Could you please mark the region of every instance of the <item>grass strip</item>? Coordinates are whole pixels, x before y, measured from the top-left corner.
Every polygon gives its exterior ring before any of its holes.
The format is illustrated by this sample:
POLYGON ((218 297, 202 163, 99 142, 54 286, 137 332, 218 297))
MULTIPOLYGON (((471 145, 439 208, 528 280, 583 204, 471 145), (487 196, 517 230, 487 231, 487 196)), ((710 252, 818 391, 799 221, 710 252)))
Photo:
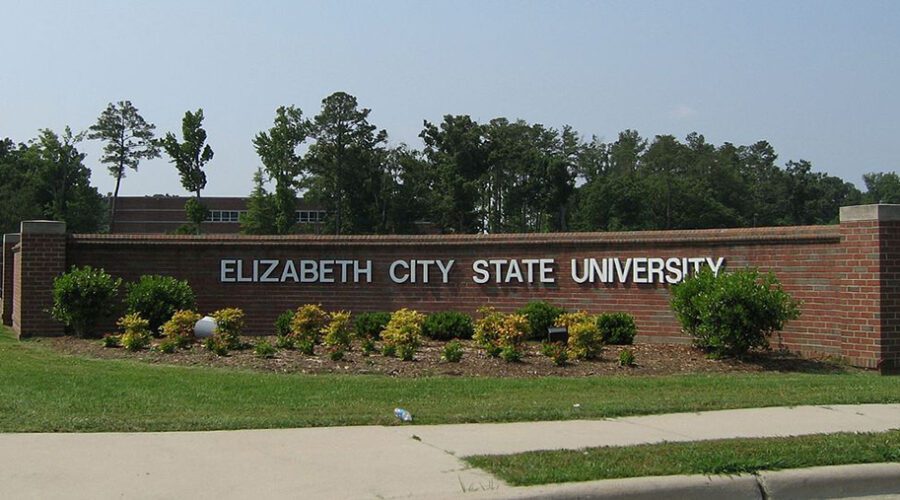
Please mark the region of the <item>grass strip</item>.
POLYGON ((892 462, 900 462, 900 430, 878 433, 835 433, 783 438, 730 439, 679 443, 669 443, 616 447, 605 447, 574 450, 540 451, 509 455, 483 455, 464 458, 472 465, 488 471, 513 485, 521 486, 580 481, 651 476, 701 474, 705 475, 751 473, 760 471, 833 465, 892 462))
POLYGON ((406 379, 377 376, 278 374, 216 368, 155 365, 129 360, 102 360, 60 354, 37 342, 18 342, 7 329, 0 336, 0 432, 158 431, 396 424, 392 409, 400 406, 412 412, 416 423, 500 422, 577 419, 753 407, 816 404, 900 403, 895 379, 871 373, 821 374, 710 374, 636 377, 630 376, 570 378, 551 377, 522 379, 441 377, 406 379))

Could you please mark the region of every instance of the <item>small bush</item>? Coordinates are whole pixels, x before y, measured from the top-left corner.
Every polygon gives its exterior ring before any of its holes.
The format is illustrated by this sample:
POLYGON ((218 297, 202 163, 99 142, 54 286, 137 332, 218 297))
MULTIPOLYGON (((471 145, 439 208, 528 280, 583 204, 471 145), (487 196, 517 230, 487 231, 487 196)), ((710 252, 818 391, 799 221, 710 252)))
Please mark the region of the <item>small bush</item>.
POLYGON ((94 335, 97 322, 101 319, 110 316, 115 312, 118 292, 122 282, 120 278, 114 278, 100 269, 95 269, 89 266, 80 268, 72 267, 70 271, 54 279, 53 288, 53 305, 51 311, 52 316, 72 330, 74 334, 80 337, 89 337, 94 335))
POLYGON ((768 348, 768 339, 772 333, 781 329, 787 321, 799 317, 799 303, 786 292, 773 274, 761 274, 755 270, 745 270, 714 275, 710 270, 705 269, 672 288, 672 306, 683 329, 692 336, 695 345, 716 356, 739 356, 754 348, 768 348))
POLYGON ((254 352, 257 357, 264 359, 274 358, 278 350, 273 346, 266 340, 261 340, 257 342, 254 348, 254 352))
POLYGON ((323 341, 326 346, 344 351, 349 350, 352 340, 352 328, 350 316, 350 312, 344 311, 340 311, 331 314, 329 324, 322 329, 323 341))
POLYGON ((547 338, 548 328, 553 326, 558 316, 565 313, 565 309, 548 303, 543 301, 533 301, 518 310, 517 313, 523 315, 528 319, 529 327, 527 338, 531 340, 541 340, 547 338))
POLYGON ((338 346, 333 346, 335 347, 330 347, 328 351, 329 357, 332 361, 339 361, 343 359, 346 351, 342 348, 338 346))
POLYGON ((288 335, 280 335, 276 337, 276 341, 275 346, 280 349, 287 349, 292 350, 296 348, 295 343, 292 337, 288 335))
POLYGON ((403 308, 393 313, 387 326, 382 333, 381 337, 385 345, 391 346, 395 347, 397 355, 404 360, 412 360, 416 351, 421 344, 421 338, 422 326, 425 320, 425 316, 413 310, 403 308))
POLYGON ((618 358, 618 362, 620 366, 626 367, 630 367, 635 365, 635 356, 633 351, 629 349, 623 349, 619 354, 618 358))
POLYGON ((215 335, 211 337, 207 337, 204 342, 204 347, 208 350, 214 353, 219 356, 227 356, 229 352, 229 348, 228 345, 215 335))
POLYGON ((120 338, 120 342, 125 349, 131 351, 136 351, 145 348, 150 344, 151 336, 149 329, 149 322, 145 319, 141 318, 139 314, 135 313, 131 313, 124 316, 117 321, 117 325, 124 331, 120 338))
POLYGON ((368 356, 376 350, 376 348, 374 340, 370 338, 363 338, 361 341, 361 350, 363 356, 368 356))
POLYGON ((500 356, 503 360, 509 363, 521 361, 522 355, 521 350, 512 345, 507 345, 501 349, 500 356))
POLYGON ((632 345, 637 329, 633 317, 629 314, 621 312, 599 314, 597 318, 597 325, 600 331, 603 342, 607 344, 618 345, 632 345))
POLYGON ((526 337, 529 327, 528 319, 523 315, 517 314, 506 314, 498 312, 490 307, 484 307, 479 310, 483 317, 475 322, 475 331, 473 338, 477 345, 485 349, 492 358, 502 354, 503 349, 510 347, 517 350, 526 337))
POLYGON ((310 304, 306 304, 299 307, 292 318, 291 327, 291 336, 299 347, 302 343, 305 348, 310 345, 314 345, 319 342, 320 334, 321 330, 326 326, 328 318, 327 313, 318 305, 310 304))
POLYGON ((556 366, 563 366, 567 364, 568 360, 568 351, 565 344, 561 342, 544 342, 542 345, 541 351, 543 355, 550 358, 556 366))
POLYGON ((556 326, 561 327, 566 327, 568 330, 568 354, 577 359, 593 359, 599 356, 603 346, 602 338, 596 319, 583 311, 563 314, 557 318, 556 326))
POLYGON ((174 339, 180 348, 188 345, 194 340, 194 328, 197 322, 201 319, 201 315, 195 312, 186 310, 179 310, 172 315, 171 319, 164 323, 161 330, 163 335, 169 339, 174 339))
POLYGON ((463 351, 461 343, 457 340, 453 340, 445 345, 442 351, 441 358, 443 361, 456 363, 460 362, 463 356, 463 351))
POLYGON ((128 313, 138 313, 149 322, 151 332, 156 336, 161 326, 172 317, 177 310, 192 310, 196 308, 195 296, 187 281, 180 281, 171 276, 145 275, 140 278, 138 282, 127 285, 126 305, 128 313))
POLYGON ((155 347, 158 352, 169 354, 174 353, 181 345, 177 338, 170 337, 163 340, 155 347))
POLYGON ((107 334, 103 338, 103 346, 109 348, 115 348, 121 346, 120 339, 118 335, 107 334))
POLYGON ((213 337, 228 350, 237 349, 241 348, 240 334, 242 334, 244 325, 244 312, 238 308, 227 308, 216 311, 212 315, 216 322, 216 329, 213 337))
POLYGON ((354 323, 356 335, 361 338, 379 339, 381 334, 391 319, 391 313, 387 312, 372 312, 359 314, 356 318, 354 323))
POLYGON ((434 340, 447 341, 454 339, 471 339, 474 333, 472 320, 470 316, 466 314, 454 311, 447 311, 443 312, 439 312, 428 315, 423 325, 423 335, 434 340))
POLYGON ((311 356, 315 354, 315 342, 310 340, 305 339, 301 340, 294 341, 294 345, 296 349, 303 354, 311 356))
POLYGON ((381 351, 382 355, 386 357, 395 357, 397 353, 397 351, 396 346, 388 344, 384 344, 381 351))
POLYGON ((277 317, 274 324, 276 336, 281 337, 285 337, 290 335, 292 330, 292 322, 295 312, 294 310, 286 310, 277 317))

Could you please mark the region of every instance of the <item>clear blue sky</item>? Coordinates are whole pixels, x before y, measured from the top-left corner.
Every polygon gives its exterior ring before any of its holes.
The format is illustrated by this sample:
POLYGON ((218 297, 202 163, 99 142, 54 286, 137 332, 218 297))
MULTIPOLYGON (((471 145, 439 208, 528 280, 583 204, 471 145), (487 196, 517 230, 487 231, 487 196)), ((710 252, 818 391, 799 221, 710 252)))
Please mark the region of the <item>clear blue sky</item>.
MULTIPOLYGON (((618 132, 629 127, 644 135, 702 133, 710 142, 748 144, 765 138, 778 150, 780 165, 790 159, 810 159, 815 168, 861 185, 864 172, 897 170, 900 165, 900 1, 765 1, 594 2, 456 1, 439 2, 160 1, 0 1, 0 136, 22 141, 36 136, 39 128, 86 130, 110 101, 130 99, 159 132, 179 131, 184 111, 202 106, 215 159, 209 165, 208 195, 246 195, 252 174, 259 163, 251 144, 252 136, 271 125, 276 106, 294 104, 314 116, 323 97, 339 89, 357 96, 361 105, 372 109, 371 122, 388 131, 392 143, 404 142, 418 147, 423 120, 440 121, 443 114, 468 114, 482 122, 502 115, 556 127, 571 123, 581 134, 614 140, 618 132)), ((183 193, 173 165, 162 159, 144 163, 124 180, 121 194, 183 193)), ((100 192, 112 191, 113 180, 98 162, 99 143, 82 145, 100 192)))

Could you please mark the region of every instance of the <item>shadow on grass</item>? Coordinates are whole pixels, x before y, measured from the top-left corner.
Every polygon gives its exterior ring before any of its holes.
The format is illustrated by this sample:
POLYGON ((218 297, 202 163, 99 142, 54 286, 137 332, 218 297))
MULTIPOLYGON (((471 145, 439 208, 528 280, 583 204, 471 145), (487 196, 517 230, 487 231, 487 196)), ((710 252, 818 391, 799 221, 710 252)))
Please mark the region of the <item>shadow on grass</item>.
POLYGON ((773 350, 771 351, 749 353, 741 358, 738 362, 755 365, 766 371, 817 374, 838 374, 851 372, 852 368, 838 359, 828 357, 817 359, 804 357, 786 350, 773 350))

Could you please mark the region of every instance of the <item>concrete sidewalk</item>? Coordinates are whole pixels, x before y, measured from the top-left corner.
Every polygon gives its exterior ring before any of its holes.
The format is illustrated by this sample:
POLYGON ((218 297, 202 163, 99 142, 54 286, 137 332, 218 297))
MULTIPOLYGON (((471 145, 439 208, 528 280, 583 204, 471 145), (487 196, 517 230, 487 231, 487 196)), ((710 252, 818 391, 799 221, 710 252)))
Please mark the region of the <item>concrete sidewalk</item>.
MULTIPOLYGON (((363 498, 440 498, 583 497, 588 490, 599 497, 605 487, 610 493, 623 484, 634 493, 651 484, 658 489, 660 480, 626 480, 514 489, 482 471, 470 468, 457 457, 479 454, 503 454, 533 450, 626 445, 667 441, 687 441, 739 437, 766 437, 849 431, 868 432, 900 428, 900 404, 748 409, 582 421, 418 426, 414 425, 165 433, 19 434, 0 434, 0 498, 363 498)), ((711 484, 733 483, 741 478, 705 478, 711 484)), ((667 485, 690 480, 678 477, 661 480, 667 485)), ((900 469, 898 465, 898 492, 900 496, 900 469)))

